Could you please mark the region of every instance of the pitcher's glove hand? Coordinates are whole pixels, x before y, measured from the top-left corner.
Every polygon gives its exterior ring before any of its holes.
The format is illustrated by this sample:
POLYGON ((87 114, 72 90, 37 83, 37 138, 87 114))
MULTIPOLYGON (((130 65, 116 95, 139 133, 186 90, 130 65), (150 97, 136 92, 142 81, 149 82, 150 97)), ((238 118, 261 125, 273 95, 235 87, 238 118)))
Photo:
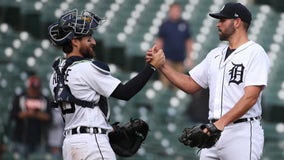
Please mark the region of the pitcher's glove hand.
POLYGON ((207 124, 202 124, 194 126, 191 128, 186 128, 184 129, 182 134, 179 138, 179 141, 185 145, 188 146, 192 147, 205 148, 210 148, 215 145, 215 143, 219 140, 222 131, 218 129, 217 128, 213 123, 209 123, 207 124), (205 133, 204 130, 206 127, 208 131, 208 133, 205 133))
POLYGON ((109 133, 109 140, 112 148, 117 155, 124 157, 129 157, 133 155, 137 152, 144 140, 145 140, 149 130, 149 128, 148 124, 144 121, 140 119, 130 119, 130 121, 124 125, 122 126, 118 126, 119 122, 114 123, 112 126, 114 130, 114 131, 109 133))

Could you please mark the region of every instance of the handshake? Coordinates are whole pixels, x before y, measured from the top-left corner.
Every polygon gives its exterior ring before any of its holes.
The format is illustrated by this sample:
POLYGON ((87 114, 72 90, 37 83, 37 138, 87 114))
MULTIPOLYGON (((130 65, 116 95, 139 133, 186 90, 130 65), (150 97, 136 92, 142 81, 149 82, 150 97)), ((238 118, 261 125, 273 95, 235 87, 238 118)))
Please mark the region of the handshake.
POLYGON ((158 45, 154 45, 151 49, 147 50, 146 55, 146 62, 150 64, 156 68, 157 69, 158 69, 163 65, 165 64, 165 56, 163 50, 160 48, 156 46, 158 45))

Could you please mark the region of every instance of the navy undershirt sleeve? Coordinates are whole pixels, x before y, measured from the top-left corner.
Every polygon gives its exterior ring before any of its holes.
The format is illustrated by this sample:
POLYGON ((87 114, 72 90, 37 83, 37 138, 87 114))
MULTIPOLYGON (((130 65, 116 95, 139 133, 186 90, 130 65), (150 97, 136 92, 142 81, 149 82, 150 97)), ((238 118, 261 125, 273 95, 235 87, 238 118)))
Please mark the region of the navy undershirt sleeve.
POLYGON ((152 75, 154 73, 155 69, 152 65, 148 64, 146 64, 146 65, 142 71, 133 78, 128 81, 128 82, 124 84, 120 83, 110 96, 112 97, 123 100, 128 100, 131 98, 143 88, 152 75))

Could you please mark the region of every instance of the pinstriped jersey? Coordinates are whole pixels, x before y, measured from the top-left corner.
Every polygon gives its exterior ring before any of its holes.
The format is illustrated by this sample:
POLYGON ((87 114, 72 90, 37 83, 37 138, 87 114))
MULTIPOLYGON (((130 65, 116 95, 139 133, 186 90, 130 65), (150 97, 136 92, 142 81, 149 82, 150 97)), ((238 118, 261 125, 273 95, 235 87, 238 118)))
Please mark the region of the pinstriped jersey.
MULTIPOLYGON (((247 86, 256 85, 267 86, 268 75, 270 64, 269 59, 266 53, 262 47, 258 44, 252 41, 248 41, 248 42, 242 45, 232 52, 230 56, 226 60, 225 57, 228 46, 218 47, 210 51, 204 60, 190 71, 188 72, 195 82, 196 82, 203 88, 209 88, 210 92, 209 101, 209 119, 217 119, 221 117, 231 109, 233 108, 236 103, 240 100, 244 93, 244 88, 247 86)), ((261 107, 261 94, 256 103, 242 118, 261 116, 262 112, 261 107)))
MULTIPOLYGON (((65 83, 70 89, 72 95, 78 99, 87 101, 92 102, 99 102, 100 96, 109 97, 121 81, 111 75, 109 71, 102 68, 98 66, 89 60, 83 60, 75 62, 66 69, 65 74, 65 83)), ((59 107, 61 109, 62 115, 65 121, 65 131, 79 126, 98 127, 108 129, 113 129, 108 123, 109 115, 110 111, 105 115, 100 108, 97 106, 93 108, 83 107, 75 104, 65 103, 59 107)), ((57 76, 54 71, 50 79, 50 89, 54 97, 53 91, 57 84, 57 76)), ((59 64, 60 70, 65 65, 65 59, 59 64)))

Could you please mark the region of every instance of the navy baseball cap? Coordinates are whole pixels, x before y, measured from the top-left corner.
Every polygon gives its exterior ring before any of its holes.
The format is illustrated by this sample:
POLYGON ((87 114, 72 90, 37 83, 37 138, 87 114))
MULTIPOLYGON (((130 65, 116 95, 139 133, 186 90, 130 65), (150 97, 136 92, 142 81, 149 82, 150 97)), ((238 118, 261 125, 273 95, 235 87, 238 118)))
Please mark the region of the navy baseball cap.
POLYGON ((250 24, 252 19, 252 16, 250 11, 243 5, 241 3, 229 2, 224 5, 219 13, 210 13, 209 15, 214 18, 221 19, 232 19, 239 18, 244 22, 248 24, 250 24))

